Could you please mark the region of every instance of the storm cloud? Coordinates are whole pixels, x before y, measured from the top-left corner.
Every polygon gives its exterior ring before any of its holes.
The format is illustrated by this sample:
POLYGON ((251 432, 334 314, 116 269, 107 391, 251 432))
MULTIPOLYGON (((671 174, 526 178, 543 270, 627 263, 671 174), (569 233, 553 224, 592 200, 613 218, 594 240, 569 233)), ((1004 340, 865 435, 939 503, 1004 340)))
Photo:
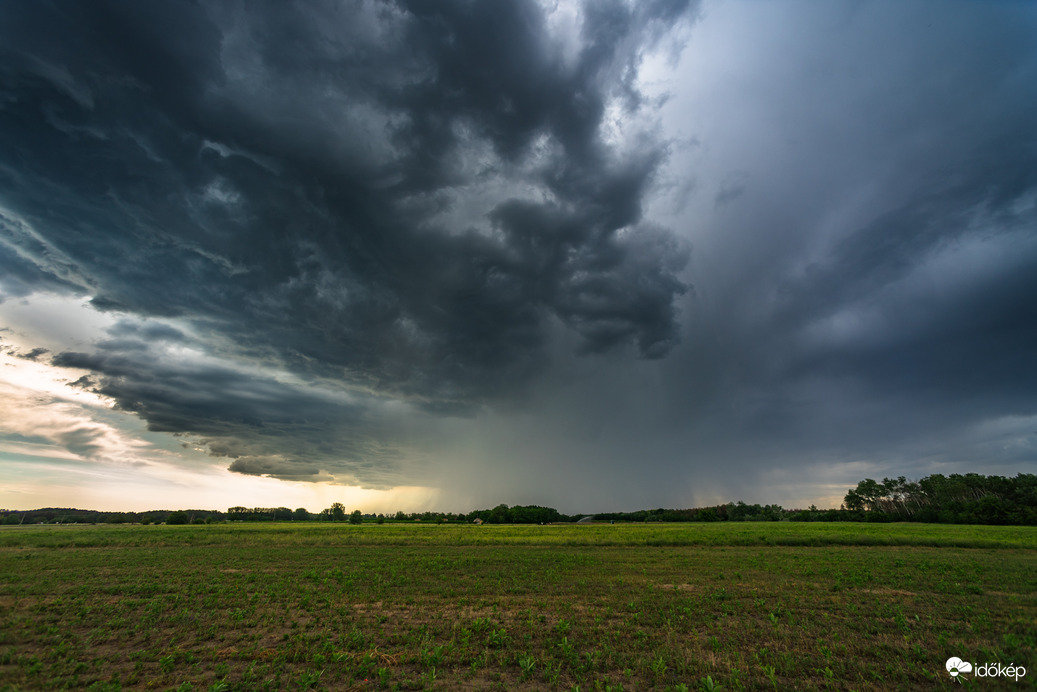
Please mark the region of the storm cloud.
POLYGON ((834 3, 445 1, 399 2, 15 3, 0 8, 0 298, 8 305, 52 294, 82 296, 110 319, 101 338, 64 344, 24 336, 22 358, 84 374, 75 385, 215 456, 237 473, 382 488, 407 484, 452 488, 458 501, 551 503, 569 510, 735 499, 771 502, 830 497, 862 477, 967 470, 1007 472, 1037 463, 1037 222, 1037 11, 1024 3, 834 3))
MULTIPOLYGON (((227 351, 248 358, 272 358, 285 367, 437 411, 461 413, 515 393, 542 371, 558 324, 578 334, 581 353, 626 349, 643 358, 662 358, 680 339, 674 300, 688 289, 678 277, 688 250, 672 232, 643 219, 642 202, 669 144, 645 129, 631 145, 606 132, 608 108, 636 117, 644 105, 635 83, 641 52, 691 9, 686 2, 592 3, 572 36, 550 31, 544 9, 534 3, 319 3, 303 9, 276 3, 146 4, 101 2, 6 7, 2 75, 3 233, 8 293, 63 289, 89 294, 98 310, 186 320, 227 351)), ((291 424, 258 402, 284 396, 250 391, 248 414, 220 415, 243 400, 221 372, 180 373, 175 366, 136 362, 111 342, 103 355, 63 354, 57 362, 104 373, 102 391, 161 430, 215 435, 214 427, 256 421, 291 424)))
MULTIPOLYGON (((271 476, 291 480, 348 483, 374 488, 390 487, 402 481, 398 448, 385 443, 391 437, 397 445, 404 443, 397 430, 386 429, 393 417, 375 397, 351 395, 338 388, 322 387, 311 382, 289 381, 259 363, 230 362, 205 355, 202 343, 165 324, 138 325, 123 319, 108 331, 115 337, 98 342, 94 353, 62 352, 51 359, 53 366, 90 371, 92 375, 72 384, 113 400, 120 410, 139 415, 153 432, 190 433, 190 444, 203 445, 211 454, 233 460, 228 468, 239 473, 271 476)), ((420 471, 412 466, 407 470, 411 478, 420 471)))

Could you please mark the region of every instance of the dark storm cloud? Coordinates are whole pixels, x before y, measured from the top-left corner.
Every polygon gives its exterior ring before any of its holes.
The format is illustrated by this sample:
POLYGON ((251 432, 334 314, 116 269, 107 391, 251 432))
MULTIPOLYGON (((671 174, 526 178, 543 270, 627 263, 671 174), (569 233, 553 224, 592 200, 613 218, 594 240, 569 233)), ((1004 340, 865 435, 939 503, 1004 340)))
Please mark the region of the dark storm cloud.
POLYGON ((882 214, 871 223, 843 239, 821 266, 807 267, 807 277, 796 285, 789 285, 786 295, 791 302, 810 306, 814 315, 823 314, 896 282, 941 251, 970 236, 989 238, 1036 227, 1037 213, 1026 197, 1037 189, 1037 143, 1023 139, 1014 139, 995 147, 982 146, 992 161, 965 162, 946 180, 937 174, 933 176, 938 190, 918 192, 909 202, 882 214))
MULTIPOLYGON (((665 149, 650 141, 634 156, 606 147, 599 132, 605 103, 617 90, 630 91, 640 44, 635 31, 648 20, 619 4, 589 9, 582 51, 567 66, 546 33, 541 8, 526 2, 371 5, 356 17, 383 30, 384 48, 359 38, 350 18, 323 7, 309 16, 274 4, 268 12, 217 7, 210 16, 192 6, 67 4, 48 13, 41 7, 9 7, 4 116, 5 206, 20 211, 33 233, 6 232, 8 246, 35 241, 44 248, 24 250, 41 269, 55 271, 51 254, 63 256, 100 307, 149 314, 212 318, 234 336, 346 369, 373 385, 433 399, 488 397, 508 371, 524 373, 536 366, 550 314, 576 325, 591 351, 630 341, 645 355, 662 355, 677 339, 670 304, 684 288, 674 277, 672 255, 659 256, 658 231, 640 234, 640 200, 665 149), (491 213, 497 233, 476 216, 455 228, 429 219, 429 205, 450 208, 470 185, 488 178, 531 187, 553 200, 500 199, 491 213), (659 276, 643 293, 636 284, 620 285, 624 261, 659 276), (632 317, 625 305, 599 305, 622 293, 649 306, 656 323, 632 317), (537 137, 552 149, 543 161, 531 161, 530 148, 537 137), (593 308, 571 297, 600 282, 593 308), (457 164, 471 154, 484 158, 472 172, 457 164), (365 160, 363 138, 373 132, 378 140, 365 160), (326 26, 329 15, 343 27, 341 38, 326 26)), ((659 5, 659 20, 669 21, 683 5, 659 5)))
POLYGON ((581 511, 614 506, 619 495, 652 505, 731 499, 770 502, 781 472, 801 489, 873 476, 1016 468, 1036 460, 1037 141, 1037 11, 1028 3, 706 3, 610 1, 544 8, 532 2, 400 2, 310 3, 7 3, 0 18, 0 294, 74 293, 125 316, 93 347, 44 342, 59 363, 89 370, 77 386, 96 389, 161 429, 201 443, 240 473, 385 486, 425 480, 495 505, 504 486, 526 494, 521 501, 581 511), (663 66, 671 38, 687 57, 663 66), (437 470, 421 477, 422 454, 437 470), (674 27, 695 20, 691 37, 674 27))
POLYGON ((30 352, 14 354, 19 358, 32 361, 38 361, 43 356, 50 352, 48 349, 38 347, 31 349, 30 352))
POLYGON ((288 384, 246 367, 170 355, 155 346, 164 342, 198 347, 177 330, 164 325, 134 325, 124 321, 109 330, 119 337, 100 342, 95 353, 63 352, 51 359, 54 366, 87 369, 94 374, 73 384, 114 400, 118 408, 141 416, 152 431, 189 434, 192 442, 203 445, 215 456, 232 459, 232 471, 295 480, 329 480, 350 481, 375 488, 399 481, 396 451, 385 446, 385 420, 367 415, 371 400, 361 403, 301 384, 288 384))
POLYGON ((148 323, 140 324, 127 320, 121 320, 107 330, 108 334, 115 338, 123 337, 140 340, 147 343, 158 341, 169 342, 184 342, 187 338, 182 331, 166 324, 156 323, 148 323))
MULTIPOLYGON (((61 2, 5 5, 0 83, 0 260, 5 264, 4 291, 15 296, 37 289, 85 292, 99 309, 187 320, 224 349, 412 401, 431 410, 459 412, 512 395, 542 370, 556 320, 578 333, 584 353, 630 348, 643 358, 659 358, 680 340, 674 299, 687 289, 677 277, 687 252, 670 232, 642 219, 642 202, 667 151, 667 143, 644 135, 634 148, 608 140, 604 115, 611 102, 628 118, 639 117, 643 104, 634 84, 643 51, 690 11, 690 2, 588 3, 578 38, 551 34, 543 8, 531 1, 338 4, 61 2)), ((251 392, 243 409, 220 372, 182 373, 170 362, 151 369, 130 357, 133 348, 163 335, 113 333, 108 353, 65 355, 61 361, 101 373, 102 391, 145 418, 154 429, 217 434, 220 426, 285 423, 271 392, 251 392)))
POLYGON ((890 401, 931 408, 947 421, 978 416, 1037 414, 1037 362, 1031 357, 1037 347, 1037 251, 1034 241, 1037 217, 1037 144, 1023 135, 1010 143, 981 141, 976 144, 984 156, 962 162, 949 173, 937 174, 905 204, 877 216, 873 222, 847 235, 826 257, 780 287, 778 307, 771 316, 773 329, 804 333, 800 350, 789 358, 789 377, 847 377, 890 401))
POLYGON ((748 148, 741 143, 745 133, 714 126, 705 146, 723 153, 709 171, 698 169, 712 217, 696 237, 695 309, 689 311, 686 345, 664 364, 666 401, 652 437, 656 458, 726 459, 728 475, 698 469, 698 477, 719 487, 737 487, 729 472, 736 467, 752 487, 779 468, 794 476, 805 466, 836 471, 850 484, 864 475, 920 475, 944 469, 1013 472, 1037 461, 1032 421, 1037 412, 1037 282, 1037 142, 1032 124, 1037 118, 1037 52, 1031 39, 1037 15, 1023 4, 957 5, 954 12, 936 12, 937 4, 864 5, 854 14, 838 3, 818 13, 814 4, 797 5, 787 30, 761 30, 770 17, 736 11, 745 41, 764 36, 770 51, 753 63, 750 77, 732 70, 739 89, 715 104, 718 113, 749 113, 761 119, 748 148), (879 38, 886 43, 881 55, 869 52, 879 38))

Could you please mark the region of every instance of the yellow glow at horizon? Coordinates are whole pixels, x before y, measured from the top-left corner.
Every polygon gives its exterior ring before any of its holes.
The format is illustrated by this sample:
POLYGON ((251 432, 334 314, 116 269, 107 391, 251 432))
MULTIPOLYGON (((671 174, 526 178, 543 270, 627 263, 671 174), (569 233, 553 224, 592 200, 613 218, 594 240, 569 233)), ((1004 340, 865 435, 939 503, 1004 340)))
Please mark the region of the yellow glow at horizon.
POLYGON ((400 511, 444 510, 436 504, 441 492, 434 488, 413 486, 379 490, 322 483, 289 482, 270 478, 235 474, 218 465, 200 470, 188 470, 165 464, 152 464, 145 468, 115 468, 90 465, 86 468, 74 469, 44 462, 30 462, 37 471, 53 470, 66 478, 67 482, 41 484, 29 482, 4 483, 0 490, 0 507, 25 510, 46 507, 68 507, 106 511, 142 511, 156 509, 192 509, 225 511, 232 506, 305 508, 314 514, 338 501, 350 510, 359 509, 366 513, 392 513, 400 511))
MULTIPOLYGON (((141 511, 151 509, 191 509, 226 510, 229 506, 305 508, 315 513, 335 502, 366 512, 420 511, 434 509, 440 492, 434 488, 413 486, 379 490, 333 484, 294 482, 232 473, 226 469, 227 460, 215 460, 198 447, 179 448, 181 440, 146 431, 145 423, 131 414, 113 411, 114 401, 92 392, 68 386, 88 371, 62 368, 0 352, 0 432, 43 440, 0 439, 0 507, 24 510, 50 506, 115 511, 141 511), (75 430, 91 430, 102 451, 87 458, 60 444, 61 435, 75 430)), ((28 299, 0 303, 0 326, 6 326, 1 344, 24 354, 38 347, 56 349, 70 340, 62 331, 79 330, 79 338, 99 338, 116 318, 96 312, 84 299, 38 294, 28 299)), ((177 355, 201 357, 205 354, 191 352, 177 355)))

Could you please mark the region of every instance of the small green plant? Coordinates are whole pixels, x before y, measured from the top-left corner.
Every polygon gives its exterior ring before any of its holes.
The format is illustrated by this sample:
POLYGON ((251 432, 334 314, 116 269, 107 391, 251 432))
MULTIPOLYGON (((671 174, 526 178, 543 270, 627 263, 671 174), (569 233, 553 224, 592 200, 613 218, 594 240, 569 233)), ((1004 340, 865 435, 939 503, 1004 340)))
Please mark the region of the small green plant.
POLYGON ((308 670, 304 671, 300 676, 298 682, 299 686, 305 689, 311 689, 318 686, 322 677, 325 672, 324 668, 320 671, 308 670))
POLYGON ((770 665, 762 665, 761 669, 774 688, 778 688, 778 685, 775 667, 770 665))
POLYGON ((423 652, 422 653, 423 665, 434 667, 442 663, 444 656, 444 648, 441 644, 423 652))
POLYGON ((700 688, 703 692, 715 692, 722 689, 722 685, 714 680, 708 675, 701 679, 700 688))
POLYGON ((355 626, 344 637, 346 645, 350 650, 361 650, 366 648, 366 639, 362 631, 355 626))
POLYGON ((510 639, 509 635, 504 628, 500 628, 491 631, 487 638, 487 644, 492 647, 497 648, 502 648, 506 647, 510 639))
POLYGON ((424 673, 423 677, 424 677, 426 684, 429 688, 433 687, 436 680, 438 676, 436 667, 432 667, 424 673))
POLYGON ((523 672, 524 677, 528 677, 531 676, 536 667, 536 659, 532 656, 527 655, 519 658, 518 661, 519 665, 523 672))

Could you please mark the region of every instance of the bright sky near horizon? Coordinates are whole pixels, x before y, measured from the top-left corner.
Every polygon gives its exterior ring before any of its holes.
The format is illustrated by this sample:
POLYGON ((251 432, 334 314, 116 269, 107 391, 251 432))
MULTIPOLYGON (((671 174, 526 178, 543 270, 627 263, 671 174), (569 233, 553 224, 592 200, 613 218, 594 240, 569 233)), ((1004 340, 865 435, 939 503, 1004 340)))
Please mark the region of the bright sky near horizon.
POLYGON ((964 472, 1010 475, 1037 471, 1037 5, 1028 2, 922 2, 658 0, 243 3, 61 2, 0 6, 0 508, 70 507, 121 510, 270 506, 462 511, 504 503, 547 505, 568 513, 702 505, 729 501, 834 506, 860 478, 964 472))

